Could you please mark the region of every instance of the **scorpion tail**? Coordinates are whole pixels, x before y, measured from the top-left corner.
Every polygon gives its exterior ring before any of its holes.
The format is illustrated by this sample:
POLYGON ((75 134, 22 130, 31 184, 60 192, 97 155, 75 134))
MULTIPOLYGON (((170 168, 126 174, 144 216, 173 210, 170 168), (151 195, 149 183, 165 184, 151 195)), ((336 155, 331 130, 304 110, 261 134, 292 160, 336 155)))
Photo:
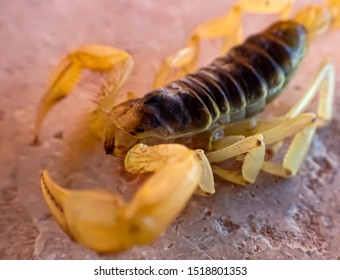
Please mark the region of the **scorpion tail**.
POLYGON ((310 39, 314 40, 330 30, 331 29, 340 27, 340 0, 328 0, 321 5, 316 5, 308 6, 302 9, 296 14, 294 18, 305 27, 310 35, 310 39))

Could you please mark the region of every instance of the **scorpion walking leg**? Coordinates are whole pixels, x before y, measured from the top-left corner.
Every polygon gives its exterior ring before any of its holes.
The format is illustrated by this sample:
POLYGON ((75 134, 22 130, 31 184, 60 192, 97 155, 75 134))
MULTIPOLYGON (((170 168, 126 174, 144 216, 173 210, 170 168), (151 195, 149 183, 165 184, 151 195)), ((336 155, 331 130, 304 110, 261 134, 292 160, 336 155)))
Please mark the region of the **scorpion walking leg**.
MULTIPOLYGON (((40 103, 35 123, 34 141, 38 142, 39 133, 44 118, 51 108, 60 100, 67 96, 79 79, 81 71, 83 68, 94 70, 106 71, 114 69, 119 75, 118 81, 116 83, 115 91, 111 92, 111 96, 107 96, 106 99, 110 99, 110 101, 114 101, 115 95, 127 80, 133 68, 133 62, 129 54, 123 51, 108 46, 98 45, 87 45, 73 51, 62 60, 56 68, 52 76, 47 90, 43 98, 40 103)), ((113 102, 105 102, 108 104, 113 104, 113 102)))
POLYGON ((306 114, 301 114, 292 119, 284 120, 278 125, 273 128, 252 136, 246 137, 246 138, 235 143, 230 146, 208 153, 207 157, 210 163, 221 162, 234 157, 245 154, 243 162, 241 174, 236 171, 226 170, 216 165, 212 165, 212 169, 214 173, 226 180, 242 185, 255 182, 256 179, 264 163, 265 149, 265 145, 269 145, 283 140, 312 125, 315 121, 315 115, 312 113, 304 113, 306 114))
POLYGON ((153 88, 157 88, 163 86, 171 79, 175 79, 183 76, 186 74, 195 70, 199 54, 200 44, 202 40, 223 37, 228 37, 230 41, 236 42, 238 37, 238 31, 240 27, 241 10, 238 5, 232 8, 228 15, 215 18, 200 25, 193 31, 188 40, 187 46, 164 60, 154 80, 153 88), (169 76, 174 69, 178 70, 177 74, 172 77, 169 76), (229 26, 233 26, 233 28, 226 28, 229 26))
POLYGON ((269 1, 259 0, 239 0, 239 3, 233 6, 226 15, 214 18, 196 27, 189 37, 186 47, 165 59, 154 79, 153 88, 157 88, 165 85, 170 80, 170 74, 174 69, 178 70, 176 75, 171 78, 174 79, 184 76, 186 74, 195 70, 199 54, 201 40, 217 38, 222 38, 222 42, 221 55, 225 54, 232 46, 242 41, 242 30, 241 19, 242 13, 248 12, 253 13, 280 13, 281 18, 287 18, 293 6, 293 0, 273 0, 269 1))
POLYGON ((213 143, 213 150, 217 151, 230 146, 245 139, 246 137, 242 135, 229 135, 231 136, 226 136, 221 139, 218 140, 213 143))
POLYGON ((316 129, 327 125, 331 121, 333 114, 333 107, 335 87, 335 69, 333 63, 328 60, 326 60, 321 66, 314 81, 301 99, 285 116, 286 119, 290 119, 304 112, 319 93, 319 97, 317 105, 316 121, 311 125, 305 128, 296 134, 293 139, 284 157, 282 165, 271 162, 265 162, 263 166, 263 170, 272 174, 284 177, 291 175, 295 175, 299 169, 307 153, 316 130, 316 129))
POLYGON ((242 168, 242 173, 234 171, 222 169, 216 165, 212 165, 212 169, 214 173, 227 180, 239 184, 243 185, 249 182, 254 181, 255 176, 255 180, 261 168, 264 158, 265 152, 265 148, 262 135, 258 134, 250 136, 235 143, 230 146, 223 148, 219 150, 208 153, 207 157, 210 163, 221 162, 226 160, 240 155, 245 154, 244 162, 242 168), (251 160, 253 164, 249 165, 251 160))
POLYGON ((163 232, 184 207, 197 188, 198 184, 204 182, 209 184, 210 179, 206 180, 202 162, 196 152, 178 144, 176 145, 162 145, 150 147, 143 145, 138 145, 132 148, 125 160, 125 165, 128 170, 134 173, 155 172, 141 187, 129 203, 125 202, 119 195, 103 190, 71 190, 65 189, 55 183, 50 177, 47 171, 43 171, 41 178, 41 186, 44 197, 51 212, 62 229, 74 240, 99 252, 111 252, 120 251, 136 245, 142 245, 151 243, 163 232))

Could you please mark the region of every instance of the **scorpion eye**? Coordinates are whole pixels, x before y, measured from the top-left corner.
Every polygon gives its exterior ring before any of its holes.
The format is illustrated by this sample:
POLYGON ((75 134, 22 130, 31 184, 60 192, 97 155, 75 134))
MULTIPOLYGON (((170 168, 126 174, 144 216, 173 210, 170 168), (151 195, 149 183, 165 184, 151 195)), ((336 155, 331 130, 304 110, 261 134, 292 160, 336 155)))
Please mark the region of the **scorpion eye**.
POLYGON ((142 127, 137 127, 136 130, 136 132, 141 133, 145 131, 146 130, 142 127))

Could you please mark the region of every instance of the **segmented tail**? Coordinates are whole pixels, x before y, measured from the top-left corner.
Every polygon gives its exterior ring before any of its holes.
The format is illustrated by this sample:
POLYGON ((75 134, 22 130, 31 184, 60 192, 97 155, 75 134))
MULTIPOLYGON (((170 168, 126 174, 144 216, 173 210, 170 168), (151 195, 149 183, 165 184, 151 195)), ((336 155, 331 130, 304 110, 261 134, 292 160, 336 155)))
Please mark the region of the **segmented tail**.
POLYGON ((324 4, 308 6, 302 9, 295 15, 294 19, 303 25, 307 30, 309 34, 311 40, 316 39, 330 30, 334 28, 340 28, 340 0, 327 0, 324 4))

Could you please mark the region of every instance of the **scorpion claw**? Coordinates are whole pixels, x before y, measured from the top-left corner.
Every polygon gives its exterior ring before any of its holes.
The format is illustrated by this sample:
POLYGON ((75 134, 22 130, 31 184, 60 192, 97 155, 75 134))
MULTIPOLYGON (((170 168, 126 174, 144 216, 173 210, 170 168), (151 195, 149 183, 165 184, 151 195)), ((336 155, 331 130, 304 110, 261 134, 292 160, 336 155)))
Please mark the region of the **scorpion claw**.
POLYGON ((61 228, 68 234, 69 234, 68 228, 64 213, 65 202, 66 202, 69 195, 69 192, 65 189, 62 188, 58 185, 52 181, 47 170, 43 170, 41 177, 41 186, 44 197, 47 204, 52 214, 61 228))
POLYGON ((87 246, 99 252, 117 251, 129 247, 124 241, 124 229, 119 228, 120 215, 124 207, 124 203, 118 196, 103 190, 68 190, 63 188, 57 184, 51 179, 47 170, 44 170, 41 176, 41 186, 44 197, 52 215, 66 234, 71 237, 74 241, 87 246))
POLYGON ((143 245, 151 243, 162 234, 167 227, 184 207, 196 189, 202 174, 202 167, 199 159, 193 150, 178 161, 162 168, 149 178, 141 187, 129 203, 125 203, 121 197, 111 192, 100 190, 67 190, 60 186, 52 180, 45 169, 41 176, 41 187, 46 202, 53 216, 65 233, 75 241, 102 253, 115 252, 124 250, 135 245, 143 245))

